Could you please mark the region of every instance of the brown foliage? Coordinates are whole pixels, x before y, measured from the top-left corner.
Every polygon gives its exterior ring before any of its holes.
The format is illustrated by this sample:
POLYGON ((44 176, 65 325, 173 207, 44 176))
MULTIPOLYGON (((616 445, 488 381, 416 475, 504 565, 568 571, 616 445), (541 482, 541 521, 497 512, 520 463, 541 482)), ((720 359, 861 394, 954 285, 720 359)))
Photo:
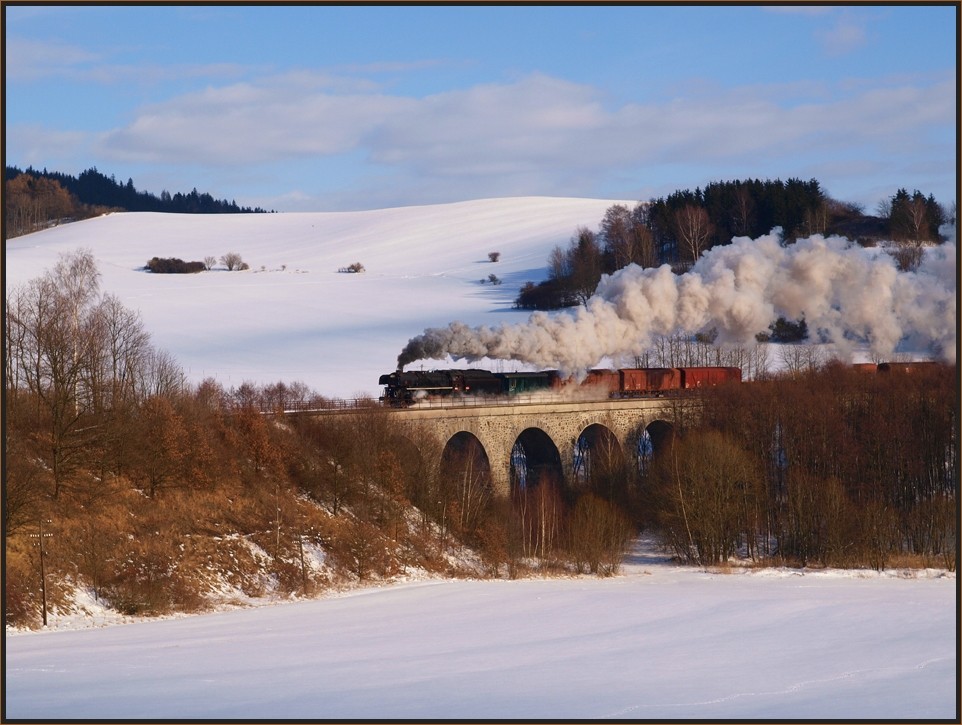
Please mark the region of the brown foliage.
POLYGON ((4 201, 6 220, 6 233, 9 238, 39 230, 47 226, 87 214, 84 206, 55 180, 24 173, 5 183, 4 201))
POLYGON ((752 544, 758 536, 764 503, 761 472, 756 460, 724 434, 711 430, 691 432, 672 446, 672 450, 657 463, 652 480, 658 521, 668 544, 684 559, 704 565, 722 562, 735 555, 744 540, 752 544))
POLYGON ((779 379, 711 391, 704 422, 723 431, 752 454, 763 465, 767 506, 765 540, 782 556, 803 564, 811 562, 829 566, 884 566, 891 557, 913 552, 954 567, 958 522, 946 512, 954 511, 957 503, 959 398, 957 367, 931 364, 868 374, 835 364, 788 379, 779 379))
POLYGON ((589 571, 596 574, 609 575, 617 573, 620 563, 631 537, 633 530, 626 516, 613 504, 593 494, 589 493, 581 497, 576 504, 571 515, 570 525, 570 550, 572 559, 579 571, 589 571))

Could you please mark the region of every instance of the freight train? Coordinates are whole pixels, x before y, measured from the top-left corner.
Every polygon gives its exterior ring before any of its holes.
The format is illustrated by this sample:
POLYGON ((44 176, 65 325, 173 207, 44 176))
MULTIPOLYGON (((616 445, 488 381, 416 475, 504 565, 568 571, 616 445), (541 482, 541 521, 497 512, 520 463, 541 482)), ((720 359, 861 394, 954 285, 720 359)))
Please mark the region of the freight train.
POLYGON ((615 398, 661 396, 698 388, 741 382, 741 370, 736 367, 686 367, 682 368, 655 368, 597 369, 589 371, 584 380, 579 383, 570 378, 564 378, 555 370, 533 372, 495 373, 480 369, 457 369, 405 372, 401 370, 380 376, 379 383, 384 389, 380 402, 395 407, 404 407, 432 397, 464 396, 516 396, 527 393, 557 391, 574 387, 595 391, 601 396, 615 398))

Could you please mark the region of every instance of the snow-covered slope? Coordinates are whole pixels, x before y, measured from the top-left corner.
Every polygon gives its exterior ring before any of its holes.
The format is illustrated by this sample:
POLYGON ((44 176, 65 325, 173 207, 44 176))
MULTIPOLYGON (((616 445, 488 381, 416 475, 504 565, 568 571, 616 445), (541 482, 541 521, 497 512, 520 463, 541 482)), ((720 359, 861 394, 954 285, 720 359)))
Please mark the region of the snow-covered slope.
POLYGON ((204 216, 143 213, 112 214, 8 240, 6 250, 6 281, 8 288, 42 274, 56 263, 59 254, 85 248, 92 250, 102 274, 102 290, 118 296, 125 305, 140 312, 155 346, 172 354, 194 382, 212 376, 228 388, 249 381, 261 383, 302 381, 325 396, 349 397, 357 393, 377 396, 379 375, 395 368, 397 355, 410 338, 426 328, 460 320, 472 325, 525 320, 528 314, 511 308, 522 283, 544 279, 547 258, 554 245, 566 246, 580 225, 596 230, 607 208, 619 201, 557 198, 508 198, 358 212, 204 216), (202 261, 207 255, 219 258, 227 252, 238 252, 251 269, 229 273, 219 263, 213 271, 192 275, 154 275, 142 270, 151 257, 202 261), (360 274, 338 273, 339 269, 359 261, 367 271, 360 274), (494 273, 503 284, 481 283, 494 273), (500 262, 489 262, 489 252, 500 252, 500 262))
POLYGON ((6 644, 6 715, 11 718, 170 719, 454 719, 720 719, 904 719, 910 721, 955 717, 956 659, 955 577, 932 572, 913 575, 775 570, 722 574, 672 566, 642 547, 627 561, 623 577, 502 581, 431 581, 362 590, 321 600, 90 630, 8 636, 6 644))

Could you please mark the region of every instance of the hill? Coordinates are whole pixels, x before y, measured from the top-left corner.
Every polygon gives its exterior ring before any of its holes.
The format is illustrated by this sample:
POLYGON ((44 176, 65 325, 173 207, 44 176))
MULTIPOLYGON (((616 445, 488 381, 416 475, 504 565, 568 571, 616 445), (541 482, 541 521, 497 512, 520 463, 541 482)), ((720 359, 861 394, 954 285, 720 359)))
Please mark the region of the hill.
POLYGON ((212 376, 227 387, 253 382, 301 381, 326 396, 377 395, 379 375, 394 369, 397 355, 408 340, 426 327, 461 320, 471 325, 525 320, 527 313, 512 308, 522 282, 545 276, 545 262, 552 247, 566 244, 580 225, 595 227, 608 207, 618 201, 552 198, 513 198, 356 212, 202 216, 147 213, 115 213, 7 240, 7 288, 38 276, 55 264, 60 254, 86 247, 92 251, 102 275, 102 289, 140 313, 155 345, 171 353, 195 383, 212 376), (153 275, 142 269, 152 257, 198 260, 237 252, 251 269, 229 273, 221 266, 200 275, 153 275), (366 268, 362 274, 347 274, 337 271, 358 261, 366 268), (489 262, 489 252, 500 252, 499 262, 489 262), (503 284, 486 282, 493 273, 503 284))

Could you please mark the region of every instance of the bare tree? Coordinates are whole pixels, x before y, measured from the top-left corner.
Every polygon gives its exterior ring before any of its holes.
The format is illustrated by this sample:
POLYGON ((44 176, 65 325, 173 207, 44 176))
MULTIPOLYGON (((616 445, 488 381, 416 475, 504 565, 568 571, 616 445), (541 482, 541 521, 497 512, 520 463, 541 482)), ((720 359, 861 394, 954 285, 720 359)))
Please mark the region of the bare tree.
POLYGON ((623 514, 609 502, 589 492, 578 500, 571 515, 569 548, 575 563, 579 570, 587 570, 595 574, 610 575, 617 573, 620 562, 631 536, 631 526, 623 514))
POLYGON ((152 396, 176 397, 187 389, 186 377, 183 370, 170 353, 161 350, 151 349, 140 369, 137 381, 138 399, 145 399, 152 396))
POLYGON ((804 215, 804 231, 809 236, 817 234, 824 234, 828 225, 828 205, 825 200, 821 200, 816 206, 805 210, 804 215))
POLYGON ((733 206, 731 211, 734 233, 739 236, 747 236, 751 234, 754 224, 754 202, 751 192, 747 186, 743 185, 736 185, 734 192, 733 206))
POLYGON ((46 430, 40 439, 46 452, 45 457, 54 482, 53 496, 57 496, 84 452, 84 444, 91 429, 84 420, 91 411, 92 395, 86 383, 100 342, 97 320, 91 309, 98 287, 98 274, 90 252, 83 251, 63 256, 55 269, 30 283, 10 300, 17 306, 7 312, 15 347, 11 350, 16 356, 10 363, 17 371, 11 376, 30 392, 36 402, 38 418, 46 430))
POLYGON ((905 206, 905 217, 907 224, 908 240, 915 242, 923 242, 928 240, 928 220, 927 207, 925 199, 922 195, 917 193, 912 198, 905 206))
POLYGON ((564 249, 559 246, 555 246, 550 252, 548 261, 549 275, 552 279, 560 281, 570 276, 570 272, 567 255, 564 249))
POLYGON ((812 344, 785 344, 780 346, 778 352, 779 358, 785 370, 794 378, 806 372, 816 372, 826 365, 828 355, 822 345, 812 344))
POLYGON ((225 265, 228 271, 233 271, 242 268, 243 262, 240 254, 235 252, 229 252, 220 258, 221 263, 225 265))
POLYGON ((684 251, 684 258, 692 263, 697 262, 707 245, 713 231, 713 227, 707 212, 703 207, 689 203, 674 213, 674 227, 680 248, 684 251))
POLYGON ((582 304, 587 305, 588 299, 593 295, 601 276, 601 250, 595 235, 590 229, 580 227, 568 253, 571 284, 582 304))
POLYGON ((95 366, 90 370, 90 384, 98 408, 107 410, 122 406, 136 399, 136 378, 142 372, 145 363, 151 353, 150 338, 138 313, 125 307, 116 296, 106 294, 95 310, 101 344, 95 366))
POLYGON ((657 265, 657 257, 652 234, 647 224, 648 218, 648 206, 640 202, 631 212, 625 205, 616 205, 609 207, 600 225, 599 235, 603 242, 605 251, 613 260, 615 269, 619 269, 630 264, 636 264, 643 267, 652 267, 657 265))
POLYGON ((764 486, 760 468, 753 456, 719 431, 691 432, 688 438, 672 447, 672 455, 664 458, 657 466, 656 501, 657 516, 668 543, 679 555, 690 561, 705 565, 722 562, 737 552, 739 541, 746 537, 753 541, 758 533, 756 527, 763 518, 759 513, 764 504, 764 486))

